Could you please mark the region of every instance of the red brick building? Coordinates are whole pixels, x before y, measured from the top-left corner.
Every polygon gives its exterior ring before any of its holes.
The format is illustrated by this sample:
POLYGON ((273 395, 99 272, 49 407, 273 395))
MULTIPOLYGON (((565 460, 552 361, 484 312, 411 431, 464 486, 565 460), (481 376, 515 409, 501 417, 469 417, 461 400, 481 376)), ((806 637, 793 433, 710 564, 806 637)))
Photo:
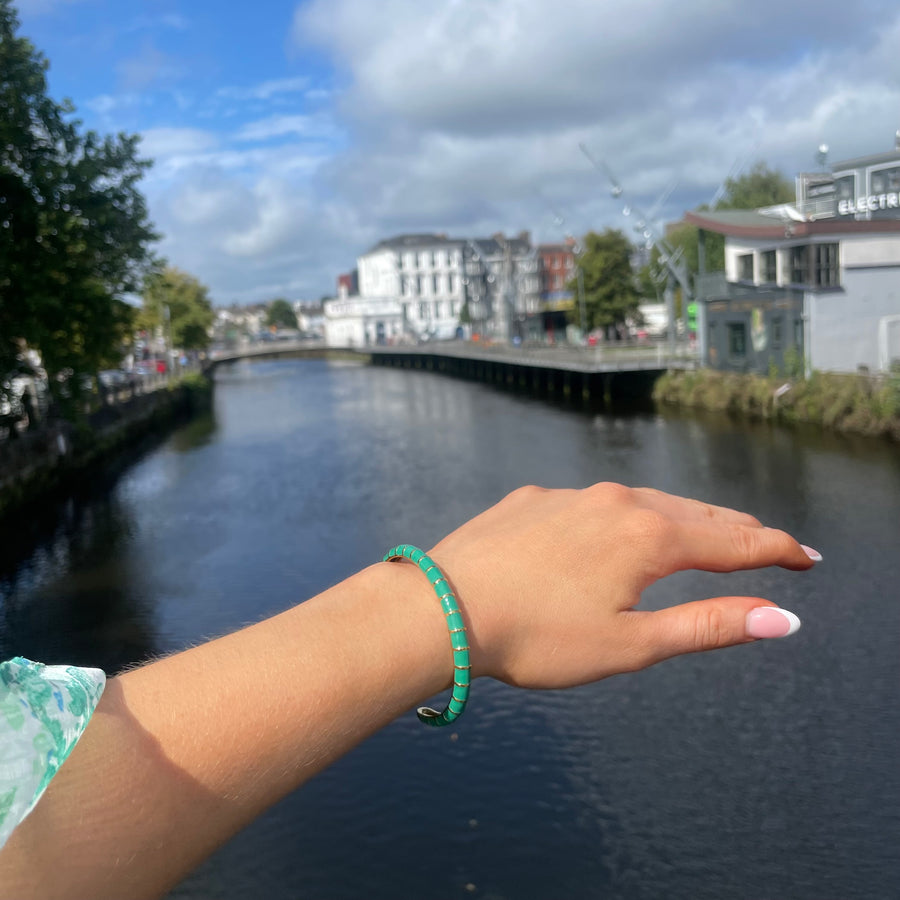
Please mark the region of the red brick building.
POLYGON ((574 252, 575 240, 568 237, 565 243, 555 244, 542 244, 536 247, 539 261, 540 295, 544 304, 555 305, 572 300, 572 293, 567 288, 567 284, 575 275, 575 256, 574 252))

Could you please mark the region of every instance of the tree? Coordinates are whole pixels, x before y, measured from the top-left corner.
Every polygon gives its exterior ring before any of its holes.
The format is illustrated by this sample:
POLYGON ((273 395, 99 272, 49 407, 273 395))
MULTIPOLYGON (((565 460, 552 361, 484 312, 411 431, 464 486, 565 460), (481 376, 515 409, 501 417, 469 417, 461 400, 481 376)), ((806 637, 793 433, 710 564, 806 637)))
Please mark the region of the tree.
POLYGON ((765 163, 759 160, 747 174, 734 178, 729 178, 725 181, 723 197, 716 205, 715 209, 755 209, 790 202, 795 199, 795 192, 793 183, 778 171, 769 169, 765 163))
MULTIPOLYGON (((756 209, 793 201, 795 197, 794 187, 790 180, 776 170, 770 169, 760 160, 746 174, 725 180, 722 196, 714 206, 714 210, 756 209)), ((665 238, 674 251, 681 250, 689 273, 693 277, 699 270, 699 243, 698 228, 683 222, 670 227, 665 238)), ((720 234, 707 232, 705 245, 706 271, 719 271, 724 269, 724 237, 720 234)), ((659 261, 659 251, 654 247, 654 258, 650 260, 652 265, 659 261)), ((709 208, 705 205, 698 208, 704 210, 709 208)))
MULTIPOLYGON (((629 320, 638 315, 639 297, 631 264, 632 245, 620 230, 607 229, 602 233, 589 232, 583 241, 584 250, 577 261, 582 273, 585 305, 587 320, 586 329, 603 328, 608 337, 629 320)), ((567 286, 576 297, 580 294, 577 275, 567 286)), ((579 321, 580 310, 576 307, 570 317, 575 321, 579 321)))
POLYGON ((293 329, 298 329, 298 322, 292 306, 286 299, 279 298, 272 301, 267 310, 266 324, 269 326, 281 327, 293 329))
POLYGON ((215 317, 208 295, 208 289, 194 277, 174 267, 167 266, 147 277, 143 294, 143 307, 138 316, 138 326, 152 334, 162 329, 172 346, 184 350, 205 349, 209 343, 209 332, 215 317))
POLYGON ((156 238, 148 221, 145 202, 136 185, 150 163, 137 157, 138 137, 125 135, 102 138, 94 132, 80 133, 78 121, 70 119, 71 103, 58 104, 47 96, 47 61, 28 40, 17 35, 19 22, 10 0, 0 0, 0 372, 9 370, 27 346, 38 351, 50 376, 68 369, 90 373, 119 362, 121 346, 132 326, 132 309, 122 298, 137 290, 144 273, 153 262, 150 246, 156 238))

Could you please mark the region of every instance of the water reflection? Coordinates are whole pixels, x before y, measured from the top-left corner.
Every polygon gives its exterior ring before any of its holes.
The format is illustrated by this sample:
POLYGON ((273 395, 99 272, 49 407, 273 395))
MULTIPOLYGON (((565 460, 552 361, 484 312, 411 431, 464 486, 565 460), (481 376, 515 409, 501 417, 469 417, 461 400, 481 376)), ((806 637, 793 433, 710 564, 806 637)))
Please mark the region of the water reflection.
POLYGON ((406 539, 426 546, 521 483, 574 487, 606 479, 655 487, 747 509, 769 524, 790 529, 824 553, 826 561, 812 572, 683 573, 646 593, 647 607, 733 592, 768 597, 799 613, 805 625, 796 639, 671 661, 647 672, 566 693, 527 694, 479 681, 464 720, 449 734, 421 728, 413 715, 397 722, 258 821, 173 893, 173 897, 468 897, 665 898, 782 897, 807 900, 891 897, 900 881, 900 775, 894 760, 900 736, 900 660, 895 623, 900 559, 900 454, 890 445, 675 413, 594 415, 438 375, 310 361, 234 365, 218 374, 215 418, 181 431, 89 503, 71 506, 56 534, 4 576, 4 648, 109 665, 176 648, 238 626, 313 595, 406 539))
POLYGON ((3 627, 0 631, 0 653, 4 657, 20 655, 50 663, 69 663, 98 666, 112 673, 135 661, 151 657, 157 650, 154 628, 154 611, 151 599, 141 590, 142 574, 129 551, 135 527, 130 508, 111 494, 90 501, 72 500, 64 508, 64 515, 56 533, 42 541, 28 561, 0 581, 0 608, 3 614, 3 627))

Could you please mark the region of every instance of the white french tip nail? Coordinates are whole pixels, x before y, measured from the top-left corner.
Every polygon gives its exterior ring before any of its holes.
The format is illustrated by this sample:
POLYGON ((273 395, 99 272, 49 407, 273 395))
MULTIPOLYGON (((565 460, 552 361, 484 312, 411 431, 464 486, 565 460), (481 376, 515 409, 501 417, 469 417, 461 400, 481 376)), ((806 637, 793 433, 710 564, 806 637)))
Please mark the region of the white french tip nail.
POLYGON ((789 625, 789 629, 782 637, 790 636, 798 631, 801 626, 801 621, 797 615, 788 610, 778 608, 778 612, 785 617, 789 625))
POLYGON ((757 607, 747 615, 746 628, 748 636, 756 638, 782 638, 796 633, 801 625, 800 619, 793 612, 777 607, 757 607))

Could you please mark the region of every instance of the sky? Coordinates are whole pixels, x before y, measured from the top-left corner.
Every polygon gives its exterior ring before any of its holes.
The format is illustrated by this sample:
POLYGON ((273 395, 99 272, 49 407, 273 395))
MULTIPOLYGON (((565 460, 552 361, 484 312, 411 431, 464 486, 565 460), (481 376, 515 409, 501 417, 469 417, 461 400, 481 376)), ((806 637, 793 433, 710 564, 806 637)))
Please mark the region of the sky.
POLYGON ((817 168, 816 151, 824 142, 831 162, 892 149, 900 119, 900 6, 893 0, 792 2, 783 0, 332 0, 237 2, 225 0, 17 0, 22 31, 50 61, 50 96, 71 98, 86 129, 141 134, 141 154, 155 162, 142 184, 153 222, 162 235, 157 252, 207 285, 214 304, 263 302, 277 297, 310 301, 334 294, 336 277, 379 241, 399 234, 429 232, 470 237, 529 230, 534 241, 552 242, 613 226, 633 234, 638 209, 660 226, 718 195, 724 180, 762 161, 789 176, 817 168), (614 198, 607 172, 623 187, 614 198))

